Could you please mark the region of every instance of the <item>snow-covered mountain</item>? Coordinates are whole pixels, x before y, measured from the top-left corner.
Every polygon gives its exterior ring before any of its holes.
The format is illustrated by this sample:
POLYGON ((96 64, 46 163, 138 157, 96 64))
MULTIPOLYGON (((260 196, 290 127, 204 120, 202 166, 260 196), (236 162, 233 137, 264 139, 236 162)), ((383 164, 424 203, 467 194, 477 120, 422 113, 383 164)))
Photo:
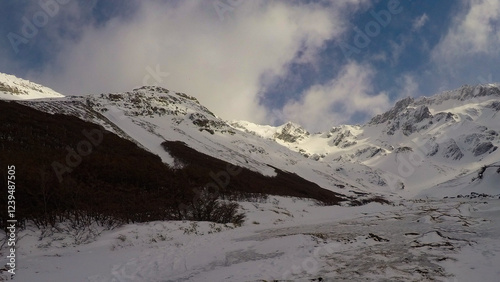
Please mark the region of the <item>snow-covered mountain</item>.
MULTIPOLYGON (((336 164, 327 164, 308 158, 276 142, 248 132, 243 131, 216 116, 194 98, 183 93, 176 93, 160 87, 143 87, 126 93, 91 95, 77 97, 73 96, 64 99, 36 101, 24 101, 20 103, 48 113, 56 113, 72 115, 91 122, 96 123, 124 138, 134 141, 144 148, 160 156, 165 163, 172 167, 183 166, 180 162, 168 154, 161 145, 165 141, 181 141, 197 151, 222 160, 260 173, 266 176, 276 176, 275 168, 296 174, 305 179, 316 183, 322 187, 351 197, 371 190, 373 178, 380 178, 376 171, 372 171, 369 167, 360 168, 360 164, 343 164, 342 166, 347 172, 339 173, 336 164)), ((277 138, 292 139, 292 134, 299 134, 288 125, 277 130, 277 138)))
POLYGON ((364 125, 351 126, 345 125, 334 127, 327 132, 311 134, 294 125, 293 138, 279 139, 277 133, 284 126, 274 128, 255 125, 247 122, 232 122, 235 127, 275 141, 309 158, 326 164, 337 163, 355 163, 367 166, 375 170, 384 171, 384 181, 400 194, 412 196, 436 185, 475 171, 484 165, 492 164, 500 159, 500 151, 497 151, 500 141, 500 90, 497 84, 467 86, 430 97, 408 98, 398 101, 392 109, 375 117, 364 125))
MULTIPOLYGON (((144 148, 160 156, 164 162, 172 167, 182 165, 160 146, 163 141, 181 141, 197 151, 268 176, 275 175, 274 168, 294 173, 327 189, 352 196, 362 193, 378 193, 408 197, 426 194, 426 190, 474 172, 482 166, 497 162, 500 158, 498 147, 500 143, 500 92, 499 85, 490 85, 467 86, 430 97, 408 98, 398 101, 392 109, 375 117, 364 125, 340 125, 322 133, 310 133, 299 125, 291 122, 278 126, 259 125, 244 121, 226 121, 221 119, 191 96, 158 87, 142 87, 131 92, 68 97, 61 99, 26 100, 21 103, 45 112, 67 114, 99 124, 122 137, 136 142, 144 148)), ((22 90, 33 84, 4 75, 0 78, 3 85, 27 85, 22 90)), ((34 84, 32 88, 39 88, 48 93, 46 97, 59 95, 34 84)), ((39 98, 38 94, 27 91, 26 98, 39 98)))
POLYGON ((21 79, 11 75, 0 73, 0 99, 7 100, 21 100, 30 99, 53 98, 61 98, 65 96, 47 87, 31 82, 27 80, 21 79))
MULTIPOLYGON (((498 85, 467 86, 430 97, 407 98, 397 102, 394 107, 363 125, 340 125, 321 133, 312 133, 292 122, 279 126, 260 125, 244 121, 227 121, 218 117, 192 96, 158 87, 147 86, 124 93, 61 97, 40 86, 2 74, 0 82, 9 93, 0 94, 1 101, 0 160, 16 163, 18 219, 24 213, 35 219, 47 214, 46 207, 71 207, 61 220, 47 223, 24 220, 26 226, 17 231, 16 256, 19 260, 15 277, 4 267, 0 272, 0 280, 41 281, 322 281, 498 281, 500 257, 500 205, 499 194, 500 168, 499 131, 500 91, 498 85), (222 203, 235 204, 246 217, 245 222, 220 222, 204 218, 158 217, 171 210, 181 213, 177 200, 197 208, 211 198, 195 189, 212 180, 218 183, 229 182, 234 196, 250 194, 247 198, 220 198, 222 203), (55 160, 62 163, 59 167, 67 177, 62 182, 55 177, 50 163, 55 160), (233 177, 221 170, 229 163, 239 166, 243 172, 233 177), (79 217, 86 207, 101 220, 79 217), (112 216, 126 216, 133 219, 115 225, 112 216), (98 131, 102 133, 101 143, 85 134, 98 131), (30 205, 42 207, 28 214, 30 205), (18 91, 24 99, 13 99, 18 91)), ((10 246, 4 243, 0 250, 6 266, 10 246)), ((0 233, 0 241, 7 242, 12 235, 0 233)))

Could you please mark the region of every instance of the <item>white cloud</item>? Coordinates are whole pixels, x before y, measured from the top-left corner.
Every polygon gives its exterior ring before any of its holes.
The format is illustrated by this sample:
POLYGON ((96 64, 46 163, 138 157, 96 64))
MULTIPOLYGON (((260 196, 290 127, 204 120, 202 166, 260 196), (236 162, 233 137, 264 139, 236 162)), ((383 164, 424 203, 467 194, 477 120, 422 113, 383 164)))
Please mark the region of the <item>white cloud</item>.
POLYGON ((429 19, 429 18, 425 12, 423 15, 417 18, 413 21, 412 29, 416 31, 420 30, 427 22, 429 19))
POLYGON ((412 39, 410 38, 412 37, 403 37, 400 41, 399 45, 396 41, 390 40, 389 43, 391 50, 391 64, 393 65, 397 65, 401 56, 404 52, 407 46, 407 42, 412 39))
POLYGON ((370 60, 374 62, 386 62, 388 60, 386 51, 385 53, 383 50, 382 52, 375 54, 370 57, 370 60))
POLYGON ((464 56, 479 54, 484 54, 499 53, 498 45, 500 42, 500 30, 499 26, 500 14, 500 1, 496 0, 468 0, 464 2, 464 12, 458 14, 454 17, 452 26, 444 38, 438 45, 433 52, 433 58, 439 61, 446 61, 450 62, 461 59, 464 56))
MULTIPOLYGON (((500 62, 500 50, 498 47, 500 44, 500 1, 494 0, 462 0, 462 5, 460 10, 453 16, 450 27, 437 45, 431 50, 432 73, 426 77, 426 83, 432 85, 437 89, 444 90, 458 87, 464 84, 482 83, 482 78, 492 73, 497 73, 500 62)), ((499 77, 494 77, 497 81, 499 77)))
POLYGON ((301 52, 300 62, 315 63, 317 53, 327 41, 340 36, 344 31, 349 14, 368 2, 364 0, 332 1, 327 8, 324 2, 320 4, 300 4, 294 1, 256 1, 243 1, 224 13, 224 22, 219 17, 211 1, 181 1, 163 2, 141 1, 140 8, 134 17, 126 20, 120 19, 111 20, 105 26, 85 25, 78 41, 61 40, 62 48, 56 61, 39 73, 30 73, 31 79, 38 80, 63 93, 76 94, 127 91, 142 85, 144 78, 149 75, 150 69, 158 69, 170 75, 161 77, 157 84, 176 91, 180 91, 196 96, 205 105, 223 118, 249 120, 262 123, 269 118, 268 110, 259 103, 259 95, 263 90, 262 79, 264 75, 284 75, 288 64, 297 59, 297 54, 301 52))
POLYGON ((401 90, 398 95, 397 99, 400 99, 408 97, 414 97, 418 96, 419 86, 419 85, 416 80, 415 77, 409 74, 404 75, 398 79, 398 83, 401 87, 401 90))
POLYGON ((386 93, 374 93, 372 82, 374 75, 374 71, 369 65, 361 65, 355 62, 351 62, 344 66, 336 78, 323 85, 317 85, 313 86, 304 93, 299 100, 290 101, 284 107, 281 114, 283 119, 296 122, 311 130, 324 130, 338 124, 349 122, 356 113, 365 113, 371 115, 376 115, 387 109, 390 105, 389 99, 386 93), (335 111, 331 110, 335 107, 335 111))

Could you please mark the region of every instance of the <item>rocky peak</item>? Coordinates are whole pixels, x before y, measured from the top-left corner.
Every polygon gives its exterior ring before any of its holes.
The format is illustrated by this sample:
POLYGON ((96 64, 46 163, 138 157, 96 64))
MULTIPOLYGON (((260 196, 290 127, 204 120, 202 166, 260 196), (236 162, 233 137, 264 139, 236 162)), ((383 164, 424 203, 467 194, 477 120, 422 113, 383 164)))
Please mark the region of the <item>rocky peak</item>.
POLYGON ((475 98, 486 97, 490 96, 493 97, 500 97, 500 84, 485 84, 483 85, 477 85, 473 86, 469 85, 465 85, 456 90, 446 91, 431 97, 421 97, 415 101, 415 105, 438 105, 446 101, 452 100, 459 101, 467 101, 475 98))
POLYGON ((381 124, 394 119, 411 104, 415 101, 412 97, 407 97, 397 102, 393 108, 386 112, 382 114, 376 116, 368 123, 373 125, 377 124, 381 124))
POLYGON ((413 111, 414 122, 418 123, 425 119, 433 117, 428 107, 426 106, 418 106, 420 107, 416 108, 414 112, 413 111))
POLYGON ((289 143, 293 143, 300 140, 304 139, 305 137, 310 135, 310 133, 299 125, 291 122, 289 122, 284 125, 275 133, 273 137, 289 143))

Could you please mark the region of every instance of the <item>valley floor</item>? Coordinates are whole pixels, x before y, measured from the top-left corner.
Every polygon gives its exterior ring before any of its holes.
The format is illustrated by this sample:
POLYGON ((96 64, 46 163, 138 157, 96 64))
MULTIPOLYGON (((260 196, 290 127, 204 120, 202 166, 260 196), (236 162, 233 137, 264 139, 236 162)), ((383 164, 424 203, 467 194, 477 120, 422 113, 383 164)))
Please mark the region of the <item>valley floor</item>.
MULTIPOLYGON (((265 203, 241 203, 247 215, 246 223, 240 227, 202 222, 158 222, 128 225, 109 231, 103 231, 94 238, 87 232, 69 234, 62 228, 42 235, 38 230, 28 228, 20 233, 17 252, 18 262, 14 281, 121 281, 260 281, 265 280, 326 281, 498 281, 500 272, 500 199, 401 200, 393 205, 382 205, 374 203, 359 207, 317 206, 311 201, 271 196, 265 203)), ((6 249, 5 245, 2 249, 2 259, 6 249)), ((10 279, 4 272, 2 278, 10 279)))

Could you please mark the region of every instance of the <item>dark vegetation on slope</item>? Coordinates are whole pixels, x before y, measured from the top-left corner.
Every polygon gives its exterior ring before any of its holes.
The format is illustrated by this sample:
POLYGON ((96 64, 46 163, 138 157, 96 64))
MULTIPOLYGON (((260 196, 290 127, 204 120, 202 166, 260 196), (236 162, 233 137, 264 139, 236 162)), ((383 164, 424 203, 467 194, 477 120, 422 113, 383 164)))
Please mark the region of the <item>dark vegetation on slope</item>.
POLYGON ((337 204, 341 201, 346 200, 342 195, 333 192, 322 188, 313 182, 308 181, 293 173, 286 172, 274 167, 273 168, 277 174, 275 177, 267 177, 245 168, 231 166, 228 170, 228 163, 197 151, 189 147, 184 143, 180 141, 165 141, 162 145, 172 156, 187 164, 182 171, 184 177, 193 183, 195 187, 206 186, 210 188, 216 183, 218 188, 213 187, 214 192, 216 189, 218 194, 225 198, 231 198, 232 196, 261 194, 298 197, 315 199, 325 204, 337 204), (239 170, 233 176, 229 172, 239 170))
POLYGON ((178 156, 187 164, 183 169, 173 170, 164 165, 159 157, 142 149, 132 142, 106 131, 98 125, 86 122, 75 117, 41 112, 14 102, 0 101, 0 179, 1 183, 0 206, 0 228, 6 228, 8 218, 7 209, 7 166, 15 165, 15 193, 16 209, 15 218, 22 227, 30 220, 40 227, 53 226, 59 222, 70 220, 77 226, 87 225, 93 223, 110 226, 120 223, 186 219, 191 220, 206 220, 223 223, 242 221, 242 215, 237 213, 239 205, 229 201, 242 196, 249 198, 258 193, 311 198, 330 204, 338 203, 342 198, 295 175, 279 171, 277 178, 267 178, 257 173, 242 169, 241 173, 230 179, 230 183, 216 199, 199 192, 207 188, 205 184, 211 180, 210 171, 216 173, 227 168, 227 163, 197 152, 179 143, 165 143, 164 145, 173 155, 178 156), (81 158, 80 163, 74 155, 68 159, 69 150, 87 149, 81 144, 91 144, 84 132, 94 132, 99 131, 103 133, 102 141, 91 145, 92 151, 81 158), (59 164, 59 177, 53 168, 55 161, 59 164), (72 171, 63 171, 62 166, 72 171))
POLYGON ((7 166, 15 165, 16 175, 15 184, 16 218, 22 226, 30 219, 39 226, 48 226, 67 219, 75 220, 76 224, 96 222, 103 224, 114 222, 137 222, 153 220, 171 219, 172 212, 177 203, 175 199, 189 198, 189 193, 181 190, 182 179, 162 163, 160 157, 140 149, 136 144, 105 131, 97 125, 83 121, 75 117, 55 114, 47 114, 13 102, 0 102, 0 157, 2 190, 0 204, 1 226, 5 228, 7 216, 7 166), (89 131, 103 130, 102 142, 95 146, 89 155, 81 157, 81 163, 73 167, 68 164, 76 164, 77 157, 72 156, 67 163, 68 147, 76 150, 81 142, 89 140, 82 132, 89 131), (73 170, 61 174, 60 180, 53 168, 54 161, 73 170))

